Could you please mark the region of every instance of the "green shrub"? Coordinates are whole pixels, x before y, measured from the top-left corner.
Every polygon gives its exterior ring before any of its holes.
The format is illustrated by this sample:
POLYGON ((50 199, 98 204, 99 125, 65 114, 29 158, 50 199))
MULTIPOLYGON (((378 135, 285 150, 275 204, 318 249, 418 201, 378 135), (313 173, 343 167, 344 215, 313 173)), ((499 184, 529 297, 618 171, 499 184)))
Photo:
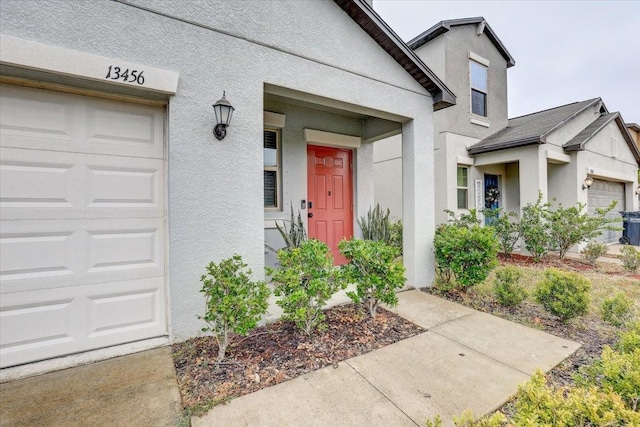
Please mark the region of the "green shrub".
POLYGON ((197 316, 209 325, 201 330, 212 332, 218 344, 218 363, 224 359, 231 333, 245 335, 256 326, 261 317, 266 313, 268 306, 269 289, 263 281, 252 282, 250 278, 252 272, 242 261, 241 256, 235 255, 231 258, 223 260, 218 264, 212 262, 206 267, 207 273, 201 276, 202 287, 201 292, 205 294, 206 300, 206 309, 205 316, 197 316))
POLYGON ((635 411, 639 409, 638 405, 640 401, 640 349, 636 348, 634 351, 627 353, 621 353, 614 351, 610 346, 605 346, 602 353, 602 357, 593 364, 583 371, 582 377, 578 379, 578 383, 599 387, 607 392, 613 392, 620 396, 628 407, 635 411))
POLYGON ((640 350, 640 321, 636 321, 629 325, 627 331, 621 334, 618 341, 614 347, 618 352, 625 353, 631 353, 637 350, 640 350))
MULTIPOLYGON (((455 426, 460 427, 502 427, 507 420, 506 416, 499 412, 497 412, 489 416, 484 417, 480 419, 475 419, 471 410, 466 410, 459 416, 454 416, 453 419, 455 426)), ((426 427, 442 427, 442 422, 441 418, 438 414, 433 420, 426 420, 426 427)))
POLYGON ((494 282, 494 293, 498 302, 504 306, 517 306, 526 298, 527 294, 526 290, 519 282, 522 276, 521 272, 518 268, 509 266, 496 270, 496 278, 494 282))
POLYGON ((620 292, 614 296, 606 299, 602 302, 601 309, 602 319, 607 322, 615 326, 621 326, 634 317, 633 302, 625 294, 620 292))
POLYGON ((545 270, 543 280, 539 283, 535 291, 535 295, 536 301, 542 305, 549 312, 559 317, 564 322, 573 317, 586 314, 588 310, 590 285, 589 281, 585 278, 575 273, 565 272, 552 268, 545 270))
POLYGON ((549 204, 542 204, 542 193, 539 192, 538 198, 535 204, 528 203, 522 210, 522 215, 520 223, 520 234, 524 241, 525 247, 532 255, 535 262, 539 262, 542 257, 547 253, 550 241, 549 234, 549 227, 545 219, 545 212, 549 204))
POLYGON ((356 291, 346 293, 355 303, 363 302, 367 305, 370 315, 375 319, 377 308, 381 302, 392 306, 396 305, 398 300, 396 290, 402 287, 406 280, 404 275, 405 269, 401 263, 395 261, 398 255, 398 249, 379 241, 355 240, 350 241, 344 240, 339 243, 339 249, 342 255, 346 257, 348 261, 347 265, 342 266, 340 274, 344 281, 356 284, 356 291))
POLYGON ((503 254, 510 256, 513 251, 514 247, 520 236, 520 224, 517 218, 517 214, 510 211, 506 212, 501 208, 486 210, 485 215, 489 220, 489 224, 494 229, 499 242, 500 249, 503 254))
POLYGON ((403 223, 401 219, 396 222, 391 224, 390 231, 390 239, 388 244, 395 247, 399 249, 399 254, 402 255, 403 247, 403 223))
POLYGON ((449 225, 461 227, 465 227, 469 228, 476 225, 480 225, 482 222, 480 218, 476 209, 470 209, 468 213, 462 213, 458 218, 453 211, 449 210, 444 210, 444 212, 448 214, 449 218, 449 225))
POLYGON ((437 272, 440 280, 446 284, 452 281, 463 290, 483 281, 497 264, 498 243, 493 231, 490 227, 481 227, 475 224, 468 227, 448 224, 439 226, 435 234, 434 245, 437 272))
POLYGON ((326 244, 313 239, 302 242, 299 248, 293 248, 289 250, 282 250, 278 252, 278 258, 281 268, 277 269, 267 268, 267 273, 272 276, 272 283, 274 283, 274 294, 281 298, 276 302, 283 310, 283 319, 293 321, 295 325, 310 335, 314 328, 322 329, 325 316, 322 310, 326 302, 342 287, 336 277, 337 270, 333 265, 333 259, 326 244))
POLYGON ((519 391, 515 406, 515 414, 510 421, 514 426, 553 426, 563 427, 586 426, 631 426, 640 424, 640 414, 626 406, 624 400, 616 393, 610 389, 600 390, 596 386, 584 387, 565 387, 557 389, 548 386, 542 370, 537 370, 528 383, 519 387, 519 391))
POLYGON ((606 244, 594 241, 590 241, 581 252, 582 258, 586 260, 589 264, 594 265, 596 260, 607 253, 609 248, 606 244))
POLYGON ((549 241, 550 245, 558 249, 560 258, 563 259, 567 252, 572 246, 596 237, 600 235, 603 230, 615 230, 620 229, 610 224, 618 220, 608 218, 607 214, 615 208, 617 202, 613 200, 607 208, 596 208, 594 213, 587 213, 586 204, 580 203, 575 206, 565 208, 559 202, 555 209, 551 209, 548 205, 543 211, 543 215, 548 225, 549 241))
POLYGON ((633 273, 640 267, 640 253, 632 246, 628 245, 624 245, 620 251, 620 255, 619 258, 622 262, 625 269, 633 273))

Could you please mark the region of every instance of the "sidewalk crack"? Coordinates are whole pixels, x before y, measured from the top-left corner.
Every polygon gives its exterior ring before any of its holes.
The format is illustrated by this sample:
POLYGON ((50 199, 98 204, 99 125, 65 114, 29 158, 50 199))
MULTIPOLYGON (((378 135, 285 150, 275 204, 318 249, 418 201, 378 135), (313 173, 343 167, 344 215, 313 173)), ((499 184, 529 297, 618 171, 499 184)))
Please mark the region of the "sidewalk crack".
POLYGON ((417 423, 403 410, 393 401, 387 396, 357 369, 352 365, 350 364, 348 360, 343 361, 350 367, 373 388, 388 401, 395 407, 404 415, 416 426, 420 427, 421 425, 417 423))

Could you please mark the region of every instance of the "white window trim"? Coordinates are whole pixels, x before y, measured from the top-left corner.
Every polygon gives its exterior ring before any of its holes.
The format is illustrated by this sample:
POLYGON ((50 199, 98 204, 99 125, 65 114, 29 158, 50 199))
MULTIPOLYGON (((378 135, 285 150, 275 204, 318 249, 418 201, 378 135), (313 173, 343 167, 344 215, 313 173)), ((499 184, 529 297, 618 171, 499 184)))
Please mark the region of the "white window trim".
MULTIPOLYGON (((267 127, 265 126, 263 131, 270 131, 276 133, 276 166, 265 166, 263 163, 263 171, 276 171, 276 206, 266 207, 265 205, 264 210, 268 212, 281 211, 282 209, 282 193, 281 170, 281 129, 267 127)), ((264 149, 264 140, 263 142, 263 151, 264 149)), ((264 182, 263 184, 263 193, 264 191, 264 182)))
POLYGON ((468 165, 458 164, 456 167, 456 210, 469 210, 469 191, 470 169, 468 165), (467 186, 459 186, 457 181, 458 173, 459 168, 467 169, 467 186), (458 190, 462 189, 466 190, 467 193, 465 207, 458 207, 458 190))
POLYGON ((489 60, 486 59, 472 52, 469 52, 469 63, 468 67, 469 79, 469 89, 470 115, 472 116, 470 122, 473 124, 480 125, 486 127, 491 126, 488 120, 489 98, 488 94, 489 90, 489 60), (471 61, 483 66, 486 68, 486 75, 487 79, 486 84, 487 88, 486 91, 476 88, 472 85, 471 66, 471 61), (473 112, 473 97, 472 93, 474 89, 479 92, 485 94, 485 116, 480 115, 473 112))

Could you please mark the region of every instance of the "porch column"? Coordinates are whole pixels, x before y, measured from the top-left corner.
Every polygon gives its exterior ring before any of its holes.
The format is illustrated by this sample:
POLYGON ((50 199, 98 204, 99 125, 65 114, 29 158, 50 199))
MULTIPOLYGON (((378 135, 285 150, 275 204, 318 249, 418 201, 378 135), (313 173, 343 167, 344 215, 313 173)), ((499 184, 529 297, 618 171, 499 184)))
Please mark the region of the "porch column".
POLYGON ((415 288, 431 286, 434 278, 435 268, 433 249, 433 238, 435 229, 434 210, 434 163, 432 114, 424 115, 402 125, 402 166, 403 222, 404 226, 403 235, 403 258, 406 269, 407 285, 415 288))
POLYGON ((520 210, 530 203, 534 203, 537 199, 539 190, 542 191, 542 203, 546 203, 548 199, 548 182, 547 159, 545 154, 538 149, 529 155, 521 156, 519 163, 520 210))

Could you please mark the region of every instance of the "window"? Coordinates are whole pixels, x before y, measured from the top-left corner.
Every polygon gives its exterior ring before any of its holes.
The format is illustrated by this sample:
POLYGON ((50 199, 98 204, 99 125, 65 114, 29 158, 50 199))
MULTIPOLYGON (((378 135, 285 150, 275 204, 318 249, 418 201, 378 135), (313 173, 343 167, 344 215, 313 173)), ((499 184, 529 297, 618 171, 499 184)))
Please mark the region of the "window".
POLYGON ((264 129, 263 146, 264 188, 264 209, 275 209, 279 208, 280 190, 280 143, 279 132, 275 130, 264 129))
POLYGON ((487 67, 475 61, 470 60, 470 71, 471 93, 471 112, 474 114, 486 117, 487 115, 487 93, 488 89, 487 74, 487 67))
POLYGON ((459 166, 457 168, 457 205, 458 209, 468 209, 468 168, 459 166))

